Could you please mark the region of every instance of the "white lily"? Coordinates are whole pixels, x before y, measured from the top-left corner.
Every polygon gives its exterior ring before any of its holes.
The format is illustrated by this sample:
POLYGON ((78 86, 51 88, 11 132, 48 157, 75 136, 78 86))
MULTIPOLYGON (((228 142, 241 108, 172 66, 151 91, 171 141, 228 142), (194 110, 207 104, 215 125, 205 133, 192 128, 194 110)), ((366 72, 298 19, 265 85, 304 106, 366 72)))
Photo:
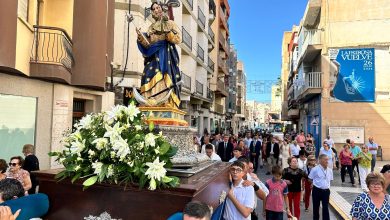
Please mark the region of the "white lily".
POLYGON ((77 129, 78 127, 78 130, 83 128, 84 129, 90 129, 92 124, 93 118, 90 114, 85 115, 79 122, 78 125, 77 129))
POLYGON ((150 146, 154 147, 155 145, 155 137, 153 133, 148 133, 145 137, 145 144, 146 146, 150 146))
POLYGON ((154 179, 160 181, 166 174, 166 169, 164 168, 165 162, 159 162, 159 157, 157 157, 154 161, 153 163, 148 162, 145 164, 149 167, 147 170, 145 174, 146 175, 150 178, 148 179, 154 179))
POLYGON ((100 174, 102 170, 103 163, 101 162, 94 162, 93 164, 92 162, 92 167, 94 170, 94 174, 100 174))
POLYGON ((140 112, 140 110, 133 104, 131 102, 125 110, 126 113, 130 119, 130 121, 133 121, 134 120, 134 116, 135 118, 140 112))
POLYGON ((93 144, 95 144, 97 149, 100 150, 104 149, 107 145, 108 144, 108 140, 105 138, 97 138, 99 139, 95 139, 92 143, 93 144))

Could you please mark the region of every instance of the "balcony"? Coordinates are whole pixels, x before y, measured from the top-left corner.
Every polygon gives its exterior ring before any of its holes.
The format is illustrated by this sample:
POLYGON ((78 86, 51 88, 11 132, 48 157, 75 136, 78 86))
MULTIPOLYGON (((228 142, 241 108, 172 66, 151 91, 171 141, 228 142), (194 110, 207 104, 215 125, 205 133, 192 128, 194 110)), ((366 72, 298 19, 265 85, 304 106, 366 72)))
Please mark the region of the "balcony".
POLYGON ((303 34, 303 42, 300 44, 298 52, 299 55, 298 62, 302 61, 307 62, 312 62, 316 56, 320 53, 322 48, 321 43, 321 30, 314 29, 316 30, 305 30, 303 34))
POLYGON ((207 87, 207 98, 211 100, 213 99, 213 92, 209 89, 211 88, 207 87))
POLYGON ((208 34, 210 37, 213 43, 214 43, 215 39, 215 35, 213 31, 209 25, 208 30, 208 34))
POLYGON ((224 73, 224 75, 228 75, 229 74, 227 68, 226 61, 221 58, 223 57, 219 56, 218 57, 218 67, 220 72, 224 73))
POLYGON ((199 6, 198 7, 198 20, 200 23, 202 28, 205 29, 206 19, 206 18, 203 12, 199 6))
POLYGON ((223 49, 225 53, 229 53, 226 40, 222 32, 220 30, 219 33, 219 43, 222 48, 223 49))
POLYGON ((204 62, 204 50, 198 43, 197 46, 197 57, 204 62))
POLYGON ((216 5, 214 1, 215 0, 209 0, 209 20, 213 20, 215 19, 216 11, 216 5))
POLYGON ((201 83, 197 80, 196 81, 196 93, 202 96, 203 96, 203 84, 201 83))
POLYGON ((57 27, 39 26, 34 25, 34 36, 30 60, 30 72, 31 76, 71 84, 71 71, 74 61, 72 50, 73 44, 71 39, 65 30, 57 27))
POLYGON ((208 57, 208 69, 209 67, 212 71, 213 73, 215 68, 215 63, 209 58, 211 57, 208 57))
POLYGON ((214 107, 214 111, 219 114, 224 114, 224 109, 223 105, 217 104, 215 102, 214 107))
POLYGON ((303 21, 303 26, 307 28, 314 28, 317 22, 317 19, 320 14, 322 1, 320 0, 309 0, 304 14, 303 21))
POLYGON ((227 16, 226 16, 224 11, 223 11, 222 7, 219 7, 220 23, 219 23, 221 27, 223 27, 227 32, 229 31, 229 27, 227 21, 227 16))
POLYGON ((192 50, 192 37, 189 33, 184 27, 183 25, 182 27, 182 36, 183 42, 190 50, 191 52, 192 50))
POLYGON ((322 72, 307 72, 309 73, 304 73, 304 81, 303 85, 298 86, 298 87, 297 91, 295 95, 297 98, 297 100, 303 100, 303 101, 307 100, 316 95, 321 93, 322 89, 322 72))
POLYGON ((182 72, 181 71, 182 75, 183 83, 183 88, 184 88, 190 91, 191 93, 191 77, 182 72))
POLYGON ((193 0, 185 0, 188 4, 190 7, 192 11, 193 9, 193 0))
POLYGON ((226 89, 224 81, 220 80, 217 80, 216 93, 216 95, 219 95, 223 97, 227 97, 229 95, 226 89))

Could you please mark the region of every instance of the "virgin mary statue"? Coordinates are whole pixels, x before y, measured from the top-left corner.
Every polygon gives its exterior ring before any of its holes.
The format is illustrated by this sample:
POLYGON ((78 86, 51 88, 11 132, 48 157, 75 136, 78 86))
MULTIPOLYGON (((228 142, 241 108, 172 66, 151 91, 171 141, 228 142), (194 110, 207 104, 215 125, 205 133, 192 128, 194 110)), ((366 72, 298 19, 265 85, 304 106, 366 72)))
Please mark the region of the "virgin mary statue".
POLYGON ((180 104, 180 92, 181 74, 179 68, 179 57, 175 45, 181 42, 180 32, 177 26, 173 21, 168 19, 168 17, 164 12, 160 4, 156 3, 152 3, 151 7, 152 15, 155 21, 150 26, 146 33, 141 33, 139 29, 137 29, 138 37, 138 48, 145 58, 144 65, 145 65, 141 82, 141 95, 146 101, 148 105, 178 108, 180 104))

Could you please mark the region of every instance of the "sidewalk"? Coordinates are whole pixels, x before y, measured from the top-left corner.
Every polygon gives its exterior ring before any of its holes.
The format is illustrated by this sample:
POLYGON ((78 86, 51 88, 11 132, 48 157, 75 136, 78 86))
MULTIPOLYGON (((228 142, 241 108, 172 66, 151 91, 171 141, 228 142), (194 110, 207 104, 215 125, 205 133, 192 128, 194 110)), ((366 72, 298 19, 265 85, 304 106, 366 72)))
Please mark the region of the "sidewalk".
MULTIPOLYGON (((331 184, 330 204, 338 213, 341 216, 345 219, 352 219, 349 214, 353 203, 355 199, 359 194, 363 192, 360 185, 359 186, 359 181, 357 175, 355 178, 355 182, 356 186, 354 188, 349 182, 349 177, 350 176, 346 175, 345 182, 346 183, 342 184, 340 171, 334 170, 334 179, 331 184)), ((385 164, 389 164, 390 161, 377 161, 376 168, 375 166, 375 171, 379 172, 385 164)))

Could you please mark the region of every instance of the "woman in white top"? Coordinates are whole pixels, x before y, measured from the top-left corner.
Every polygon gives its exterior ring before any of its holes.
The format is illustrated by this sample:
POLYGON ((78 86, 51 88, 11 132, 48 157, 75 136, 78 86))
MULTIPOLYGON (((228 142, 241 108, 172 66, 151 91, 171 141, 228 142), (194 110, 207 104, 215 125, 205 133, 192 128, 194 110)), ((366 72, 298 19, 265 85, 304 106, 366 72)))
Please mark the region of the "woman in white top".
POLYGON ((299 151, 301 150, 299 144, 298 146, 297 141, 294 140, 294 142, 293 140, 291 145, 290 143, 290 148, 291 156, 293 156, 297 158, 299 157, 299 151))
POLYGON ((323 148, 321 148, 319 155, 324 154, 328 156, 328 168, 332 169, 336 168, 336 166, 334 158, 334 154, 332 150, 329 146, 327 142, 324 142, 323 144, 323 148))
POLYGON ((289 140, 285 139, 280 146, 280 150, 281 154, 280 154, 282 159, 281 160, 282 165, 282 169, 289 167, 289 164, 287 162, 288 159, 291 155, 291 151, 289 146, 288 141, 289 140))

